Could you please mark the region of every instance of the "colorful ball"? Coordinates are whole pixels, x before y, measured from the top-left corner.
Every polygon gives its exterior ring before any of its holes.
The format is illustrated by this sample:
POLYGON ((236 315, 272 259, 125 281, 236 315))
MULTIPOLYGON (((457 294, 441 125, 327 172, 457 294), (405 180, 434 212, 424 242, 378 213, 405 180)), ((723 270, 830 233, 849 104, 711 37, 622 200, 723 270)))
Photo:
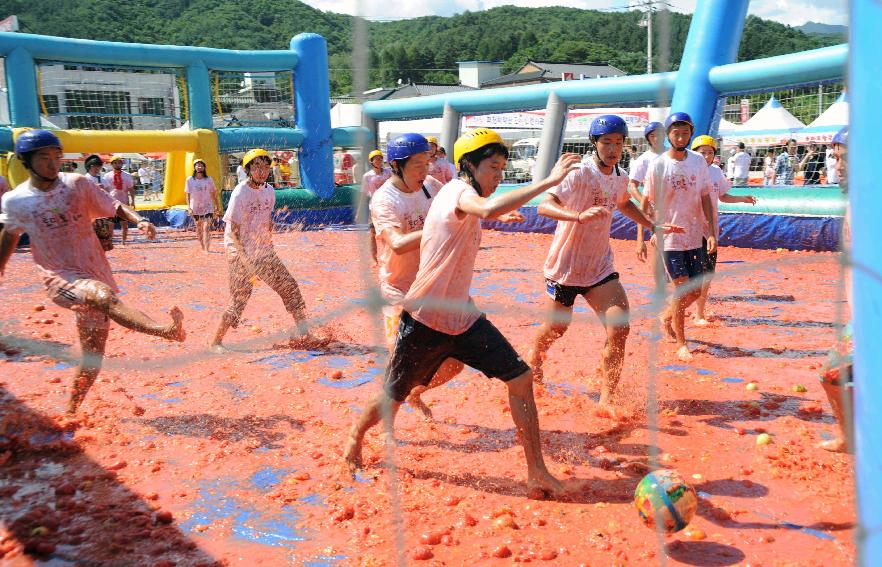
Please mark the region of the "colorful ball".
POLYGON ((660 469, 647 474, 640 482, 635 491, 634 503, 640 517, 644 524, 653 529, 661 529, 666 533, 674 533, 686 527, 694 516, 698 502, 695 490, 687 483, 683 479, 677 471, 669 469, 660 469))

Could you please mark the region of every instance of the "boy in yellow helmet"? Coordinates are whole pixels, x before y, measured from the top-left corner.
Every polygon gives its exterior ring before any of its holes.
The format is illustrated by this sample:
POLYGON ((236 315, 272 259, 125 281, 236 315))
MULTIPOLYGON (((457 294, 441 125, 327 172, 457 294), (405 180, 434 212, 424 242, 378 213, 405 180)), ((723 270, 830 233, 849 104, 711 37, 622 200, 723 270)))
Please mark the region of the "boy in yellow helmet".
POLYGON ((415 279, 404 299, 396 344, 386 372, 383 389, 369 403, 354 426, 344 447, 344 460, 352 473, 362 466, 362 444, 365 433, 385 416, 391 423, 400 406, 415 387, 428 385, 444 361, 451 357, 507 384, 512 417, 526 455, 528 496, 539 497, 562 492, 562 485, 547 470, 541 452, 537 411, 533 394, 531 370, 501 333, 475 306, 469 294, 474 266, 481 239, 481 221, 515 211, 531 199, 558 183, 579 164, 579 155, 563 154, 547 178, 499 196, 492 196, 503 178, 508 152, 499 135, 488 128, 466 132, 455 144, 454 152, 461 176, 447 185, 434 200, 424 223, 420 244, 420 265, 415 279))
POLYGON ((705 308, 710 285, 717 261, 717 251, 707 252, 707 240, 712 235, 718 242, 720 231, 718 209, 718 202, 731 203, 745 203, 756 204, 756 199, 753 195, 739 196, 727 195, 732 186, 722 171, 714 162, 717 146, 716 142, 711 136, 703 135, 695 138, 692 144, 692 150, 697 152, 704 157, 708 165, 708 171, 711 185, 710 190, 710 198, 715 224, 715 232, 711 234, 711 228, 707 222, 704 227, 703 247, 705 251, 704 277, 700 295, 696 301, 697 311, 693 318, 694 324, 701 326, 709 325, 705 308))
POLYGON ((292 332, 292 339, 308 335, 306 320, 306 307, 297 283, 275 252, 272 242, 275 190, 266 182, 270 173, 271 161, 269 154, 264 149, 252 149, 244 155, 242 165, 247 175, 247 179, 234 189, 223 219, 226 224, 224 238, 224 243, 229 261, 230 304, 224 312, 209 347, 215 353, 227 352, 222 343, 223 337, 230 327, 236 327, 253 290, 254 277, 262 280, 280 296, 287 310, 295 319, 296 331, 292 332))

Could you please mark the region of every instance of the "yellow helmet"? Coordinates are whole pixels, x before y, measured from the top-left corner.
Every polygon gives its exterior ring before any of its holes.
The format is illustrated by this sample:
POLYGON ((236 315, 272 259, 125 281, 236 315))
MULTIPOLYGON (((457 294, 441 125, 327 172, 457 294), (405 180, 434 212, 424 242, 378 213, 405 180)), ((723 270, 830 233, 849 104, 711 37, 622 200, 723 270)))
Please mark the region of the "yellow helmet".
POLYGON ((196 164, 201 162, 202 164, 208 166, 203 158, 195 158, 194 157, 193 162, 194 167, 196 164))
POLYGON ((436 146, 440 145, 439 142, 438 138, 434 136, 427 136, 426 139, 429 143, 435 144, 436 146))
POLYGON ((487 145, 496 143, 500 144, 504 144, 502 137, 493 130, 486 128, 471 130, 466 132, 455 141, 454 148, 454 161, 458 168, 460 160, 464 155, 481 148, 487 145))
POLYGON ((371 161, 376 157, 381 157, 382 159, 383 155, 380 150, 373 150, 368 154, 369 161, 371 161))
POLYGON ((109 163, 112 163, 116 161, 124 161, 124 159, 122 156, 118 155, 114 155, 110 158, 109 163))
POLYGON ((250 150, 244 155, 242 163, 243 168, 247 167, 255 158, 260 157, 265 157, 269 161, 271 161, 270 157, 267 151, 263 149, 259 148, 254 149, 250 150))
POLYGON ((712 136, 706 135, 702 135, 696 137, 693 141, 691 147, 693 151, 697 150, 700 147, 706 145, 712 147, 716 152, 717 146, 716 142, 712 136))

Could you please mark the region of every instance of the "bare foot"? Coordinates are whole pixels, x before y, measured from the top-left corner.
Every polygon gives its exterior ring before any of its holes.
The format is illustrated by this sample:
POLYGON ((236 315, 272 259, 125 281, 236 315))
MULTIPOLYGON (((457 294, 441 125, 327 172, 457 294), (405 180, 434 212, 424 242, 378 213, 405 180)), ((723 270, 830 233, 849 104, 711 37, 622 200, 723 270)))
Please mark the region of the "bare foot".
POLYGON ((547 471, 528 476, 527 487, 527 497, 536 500, 542 500, 550 498, 560 497, 565 494, 565 490, 561 482, 553 476, 547 471))
POLYGON ((215 344, 210 344, 208 348, 209 351, 214 354, 225 354, 231 352, 225 347, 219 343, 215 344))
POLYGON ((351 435, 350 435, 347 440, 344 450, 343 459, 344 457, 344 464, 350 475, 354 476, 357 471, 363 468, 361 442, 351 435))
POLYGON ((815 447, 831 452, 839 453, 843 453, 847 452, 847 445, 844 440, 840 438, 836 438, 818 443, 815 447))
POLYGON ((183 313, 179 307, 175 306, 170 309, 169 313, 172 318, 173 323, 171 329, 170 335, 168 338, 173 341, 182 342, 186 339, 186 332, 183 327, 183 313))
POLYGON ((679 360, 686 362, 693 361, 693 356, 690 351, 688 345, 682 345, 677 349, 676 354, 679 360))
POLYGON ((425 388, 418 392, 416 387, 411 393, 406 399, 406 402, 413 408, 421 413, 423 418, 427 421, 431 421, 433 417, 431 410, 422 400, 420 396, 425 390, 425 388))

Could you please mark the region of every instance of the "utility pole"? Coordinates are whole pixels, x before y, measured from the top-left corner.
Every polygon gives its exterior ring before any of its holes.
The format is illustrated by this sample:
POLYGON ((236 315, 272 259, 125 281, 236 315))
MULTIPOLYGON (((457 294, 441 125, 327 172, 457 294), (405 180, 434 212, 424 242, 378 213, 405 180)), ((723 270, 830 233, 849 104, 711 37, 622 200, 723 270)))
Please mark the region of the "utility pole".
POLYGON ((652 39, 653 35, 652 28, 652 15, 653 7, 651 2, 647 4, 646 20, 647 26, 647 74, 652 74, 652 39))
POLYGON ((635 2, 633 0, 630 4, 631 8, 646 9, 645 18, 639 22, 639 26, 647 28, 647 74, 651 74, 653 71, 652 54, 653 50, 653 20, 652 16, 655 9, 655 4, 661 4, 667 6, 672 5, 663 0, 643 0, 635 2))

